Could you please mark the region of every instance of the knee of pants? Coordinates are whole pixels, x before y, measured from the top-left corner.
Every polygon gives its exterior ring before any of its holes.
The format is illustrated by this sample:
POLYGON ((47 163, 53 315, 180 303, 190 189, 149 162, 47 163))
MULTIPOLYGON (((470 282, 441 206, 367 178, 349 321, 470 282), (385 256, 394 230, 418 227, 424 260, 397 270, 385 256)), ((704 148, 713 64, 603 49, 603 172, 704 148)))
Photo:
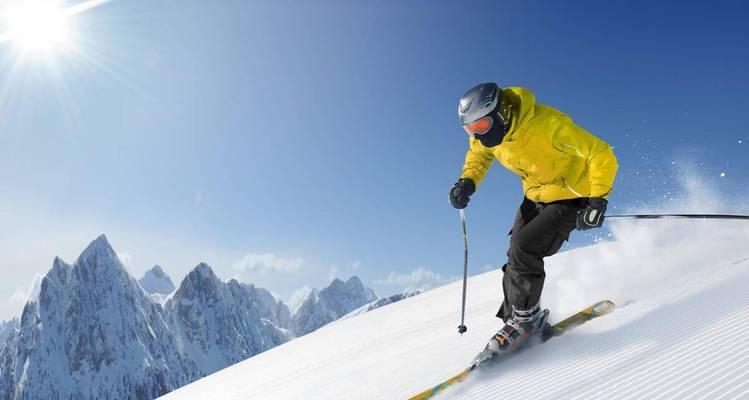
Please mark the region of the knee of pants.
POLYGON ((505 269, 518 273, 543 273, 543 268, 544 264, 541 255, 530 253, 518 247, 511 246, 508 252, 508 262, 503 268, 503 272, 505 269))
POLYGON ((510 245, 510 251, 526 253, 541 256, 543 253, 544 242, 546 242, 546 235, 541 236, 537 235, 532 235, 524 234, 527 232, 522 232, 512 237, 510 245))
POLYGON ((522 235, 518 235, 512 238, 507 253, 511 257, 515 256, 522 257, 534 256, 539 257, 543 255, 543 249, 540 248, 542 245, 540 238, 533 238, 522 235))

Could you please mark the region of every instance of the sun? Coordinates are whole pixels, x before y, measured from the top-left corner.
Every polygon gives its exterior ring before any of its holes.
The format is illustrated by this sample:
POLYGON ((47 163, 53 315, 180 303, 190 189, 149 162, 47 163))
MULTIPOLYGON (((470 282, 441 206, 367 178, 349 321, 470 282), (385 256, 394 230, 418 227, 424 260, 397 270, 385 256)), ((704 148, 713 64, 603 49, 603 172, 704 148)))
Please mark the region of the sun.
POLYGON ((61 7, 60 2, 53 0, 26 0, 10 4, 5 11, 5 25, 7 29, 5 35, 8 41, 12 42, 22 51, 26 53, 43 54, 55 53, 69 49, 72 44, 69 16, 61 7))
POLYGON ((26 92, 40 93, 47 97, 56 97, 66 119, 70 121, 73 115, 78 112, 73 94, 74 87, 68 79, 72 74, 102 71, 115 76, 117 69, 106 57, 108 49, 92 35, 92 22, 96 22, 98 17, 93 12, 88 17, 84 15, 112 0, 0 0, 0 96, 0 125, 9 113, 5 112, 27 101, 26 92), (45 91, 36 91, 44 86, 45 91))

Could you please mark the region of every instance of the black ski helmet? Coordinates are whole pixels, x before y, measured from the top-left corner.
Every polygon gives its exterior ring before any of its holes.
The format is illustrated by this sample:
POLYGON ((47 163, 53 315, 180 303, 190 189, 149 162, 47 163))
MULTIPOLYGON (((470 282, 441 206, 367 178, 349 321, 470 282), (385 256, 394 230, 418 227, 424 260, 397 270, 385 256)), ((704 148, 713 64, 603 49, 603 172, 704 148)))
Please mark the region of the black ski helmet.
POLYGON ((462 125, 467 132, 481 141, 482 144, 488 147, 492 147, 500 144, 509 127, 509 118, 501 113, 502 99, 502 92, 498 85, 493 82, 480 84, 468 90, 459 101, 458 114, 462 125), (491 122, 485 131, 481 132, 474 132, 470 130, 471 125, 484 118, 489 117, 491 122))

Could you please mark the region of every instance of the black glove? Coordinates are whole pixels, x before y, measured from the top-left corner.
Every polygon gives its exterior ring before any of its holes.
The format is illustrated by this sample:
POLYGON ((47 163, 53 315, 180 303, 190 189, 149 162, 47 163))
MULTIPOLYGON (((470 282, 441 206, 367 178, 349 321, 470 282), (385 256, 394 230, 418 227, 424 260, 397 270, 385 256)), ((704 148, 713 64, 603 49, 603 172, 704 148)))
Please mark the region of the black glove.
POLYGON ((474 193, 476 188, 474 183, 471 179, 461 178, 455 184, 450 190, 449 195, 450 202, 453 207, 457 209, 462 209, 466 208, 470 199, 469 197, 474 193))
POLYGON ((577 217, 577 230, 584 230, 601 227, 604 220, 604 215, 607 209, 607 200, 602 198, 589 198, 587 202, 586 208, 578 212, 577 217))

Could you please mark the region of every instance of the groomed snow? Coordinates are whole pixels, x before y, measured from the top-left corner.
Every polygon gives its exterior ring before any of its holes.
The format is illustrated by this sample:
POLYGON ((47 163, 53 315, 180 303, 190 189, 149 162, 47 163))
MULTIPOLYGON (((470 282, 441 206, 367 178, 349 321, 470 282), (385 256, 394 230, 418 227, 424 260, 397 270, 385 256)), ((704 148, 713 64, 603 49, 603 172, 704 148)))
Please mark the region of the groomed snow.
MULTIPOLYGON (((557 254, 548 260, 543 304, 551 309, 552 322, 605 297, 619 304, 617 311, 543 345, 531 349, 448 390, 441 398, 480 399, 507 397, 542 399, 749 399, 749 345, 745 344, 749 323, 749 224, 741 221, 685 221, 663 220, 612 223, 613 241, 557 254)), ((494 316, 501 296, 499 273, 494 271, 470 278, 466 320, 469 330, 462 338, 457 333, 462 282, 456 282, 353 318, 338 321, 306 336, 294 340, 168 394, 164 399, 405 399, 461 371, 499 325, 494 316)))

